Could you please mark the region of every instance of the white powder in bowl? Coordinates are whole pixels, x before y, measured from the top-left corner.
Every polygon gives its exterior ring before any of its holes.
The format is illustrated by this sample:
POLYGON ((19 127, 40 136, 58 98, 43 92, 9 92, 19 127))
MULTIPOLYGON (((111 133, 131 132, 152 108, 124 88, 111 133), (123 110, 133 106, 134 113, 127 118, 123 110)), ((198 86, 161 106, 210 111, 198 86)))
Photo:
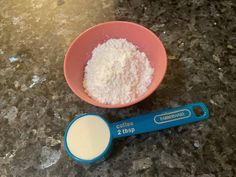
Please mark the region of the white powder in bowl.
POLYGON ((154 70, 151 66, 147 57, 144 53, 139 51, 137 47, 125 39, 110 39, 105 42, 99 45, 92 51, 92 55, 91 59, 87 63, 85 70, 84 79, 83 83, 85 90, 89 96, 101 103, 106 104, 122 104, 131 102, 135 100, 136 98, 141 96, 147 91, 148 87, 151 83, 154 70))

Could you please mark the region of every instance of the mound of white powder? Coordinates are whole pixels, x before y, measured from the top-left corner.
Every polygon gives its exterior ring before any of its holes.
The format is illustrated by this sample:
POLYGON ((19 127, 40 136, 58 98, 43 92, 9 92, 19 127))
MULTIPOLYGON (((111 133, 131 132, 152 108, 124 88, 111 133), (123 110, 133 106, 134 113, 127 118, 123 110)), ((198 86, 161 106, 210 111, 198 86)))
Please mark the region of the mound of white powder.
POLYGON ((85 70, 84 79, 83 84, 86 91, 89 96, 101 103, 108 104, 122 104, 131 102, 138 97, 143 95, 147 90, 152 80, 152 77, 154 70, 151 66, 147 57, 144 53, 139 51, 136 46, 129 42, 125 39, 110 39, 105 42, 99 45, 92 51, 92 55, 91 59, 87 63, 85 70))

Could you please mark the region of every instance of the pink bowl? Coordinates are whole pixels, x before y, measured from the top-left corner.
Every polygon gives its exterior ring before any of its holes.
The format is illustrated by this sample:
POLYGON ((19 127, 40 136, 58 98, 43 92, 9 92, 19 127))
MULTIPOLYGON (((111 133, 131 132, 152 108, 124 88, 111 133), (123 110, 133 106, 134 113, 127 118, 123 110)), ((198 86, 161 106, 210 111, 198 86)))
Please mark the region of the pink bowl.
POLYGON ((152 32, 146 28, 140 25, 133 23, 129 22, 117 21, 108 22, 99 24, 87 30, 81 34, 73 41, 68 50, 65 56, 64 65, 64 74, 67 82, 72 91, 79 97, 83 100, 91 104, 99 107, 108 108, 118 108, 130 106, 139 102, 146 98, 154 92, 160 84, 164 77, 167 67, 167 58, 165 49, 162 43, 158 37, 152 32), (123 104, 118 104, 112 105, 104 104, 100 103, 88 96, 84 90, 83 85, 84 69, 88 60, 90 59, 92 50, 100 43, 104 42, 111 38, 126 38, 130 42, 138 46, 141 51, 145 52, 150 61, 151 64, 155 71, 154 72, 153 80, 146 93, 140 97, 129 103, 123 104))

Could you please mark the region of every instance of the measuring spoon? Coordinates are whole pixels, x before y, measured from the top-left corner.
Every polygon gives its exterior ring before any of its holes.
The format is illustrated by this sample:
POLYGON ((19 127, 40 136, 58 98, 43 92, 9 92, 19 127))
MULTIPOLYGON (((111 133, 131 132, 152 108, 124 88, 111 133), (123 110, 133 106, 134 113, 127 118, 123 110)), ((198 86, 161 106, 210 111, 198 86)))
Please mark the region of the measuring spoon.
POLYGON ((99 115, 93 114, 83 114, 79 115, 72 120, 68 125, 65 132, 64 138, 64 142, 65 148, 71 158, 78 162, 85 163, 92 163, 102 159, 106 156, 110 149, 112 144, 112 139, 138 134, 160 130, 195 122, 207 119, 209 116, 208 110, 205 104, 198 102, 200 103, 191 104, 175 108, 154 112, 147 114, 134 117, 113 123, 107 122, 104 118, 99 115), (201 108, 202 113, 199 117, 195 111, 195 108, 201 108))

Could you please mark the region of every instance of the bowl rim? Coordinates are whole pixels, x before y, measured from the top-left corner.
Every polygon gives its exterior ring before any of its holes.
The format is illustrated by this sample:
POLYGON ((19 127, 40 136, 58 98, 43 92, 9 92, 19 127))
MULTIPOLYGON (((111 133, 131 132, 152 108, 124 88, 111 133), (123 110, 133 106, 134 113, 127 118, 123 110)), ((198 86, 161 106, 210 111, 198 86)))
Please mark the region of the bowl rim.
POLYGON ((162 42, 156 34, 147 28, 143 26, 133 22, 123 21, 110 21, 106 22, 100 23, 89 28, 84 31, 77 36, 70 44, 66 52, 64 59, 64 67, 63 65, 64 71, 64 76, 67 83, 69 87, 73 92, 76 95, 84 101, 95 106, 103 108, 123 108, 131 106, 138 103, 142 101, 151 95, 159 86, 162 82, 166 73, 167 69, 168 61, 166 51, 164 46, 162 42), (81 95, 72 87, 71 86, 69 77, 67 74, 66 64, 68 60, 69 57, 68 56, 71 49, 76 42, 81 36, 85 35, 88 31, 92 30, 97 27, 109 24, 115 24, 113 23, 127 24, 136 26, 143 29, 159 41, 160 44, 163 49, 165 61, 164 72, 162 78, 161 78, 159 83, 156 83, 152 89, 150 90, 148 89, 144 94, 133 101, 128 103, 122 104, 106 104, 100 103, 89 96, 91 99, 92 100, 88 99, 82 95, 81 95), (97 102, 92 102, 95 101, 97 102))

